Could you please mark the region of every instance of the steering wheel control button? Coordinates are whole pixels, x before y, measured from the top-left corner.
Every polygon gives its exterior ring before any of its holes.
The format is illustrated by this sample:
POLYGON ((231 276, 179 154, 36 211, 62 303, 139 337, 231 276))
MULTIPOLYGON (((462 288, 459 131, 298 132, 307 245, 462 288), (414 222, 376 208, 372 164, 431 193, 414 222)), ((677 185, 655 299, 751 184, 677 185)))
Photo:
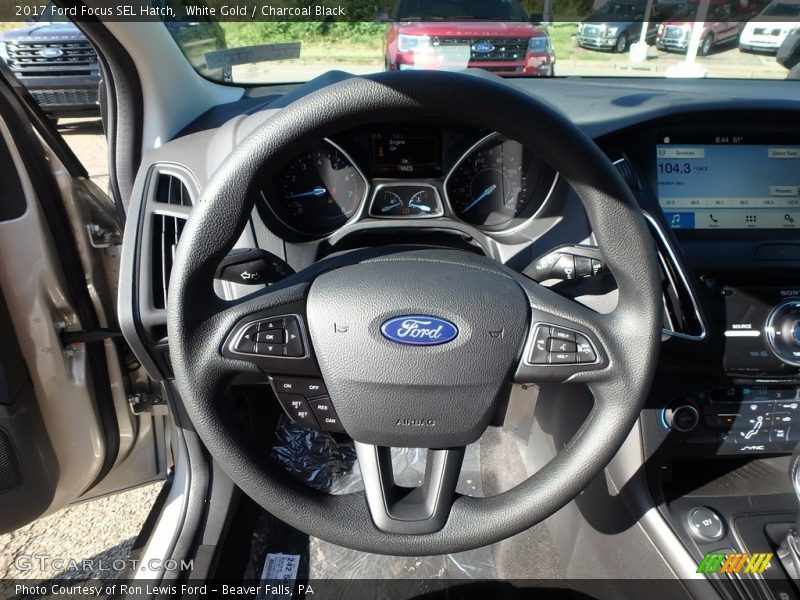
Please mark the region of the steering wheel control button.
POLYGON ((546 327, 538 327, 531 349, 529 360, 529 364, 547 364, 549 351, 548 349, 549 337, 549 329, 546 327))
POLYGON ((258 331, 263 331, 279 329, 283 329, 284 325, 284 318, 272 318, 258 323, 258 331))
POLYGON ((575 333, 569 330, 563 328, 557 327, 550 327, 550 336, 553 338, 570 341, 575 341, 575 333))
POLYGON ((574 353, 578 350, 575 342, 560 339, 552 338, 548 340, 548 348, 547 348, 549 352, 567 353, 574 353))
POLYGON ((584 335, 578 334, 576 337, 576 351, 579 364, 580 363, 593 363, 597 361, 597 356, 588 338, 584 335))
POLYGON ((270 329, 263 331, 259 331, 256 336, 257 343, 272 344, 285 344, 285 330, 279 329, 270 329))
POLYGON ((286 356, 298 358, 304 356, 305 354, 299 322, 297 318, 293 316, 284 318, 285 337, 286 343, 286 356))
POLYGON ((562 327, 545 324, 537 324, 535 329, 534 338, 527 357, 527 364, 532 366, 539 365, 567 365, 592 364, 598 361, 598 354, 587 336, 576 331, 562 327))
MULTIPOLYGON (((239 326, 230 336, 223 353, 233 354, 232 358, 239 358, 235 355, 244 355, 269 359, 301 359, 307 357, 307 346, 305 340, 300 317, 296 315, 285 315, 281 316, 270 316, 255 320, 239 326)), ((265 370, 269 370, 265 364, 265 370)))
POLYGON ((323 396, 309 401, 309 404, 318 422, 323 430, 331 432, 344 433, 345 431, 341 424, 338 416, 329 397, 323 396))
POLYGON ((313 429, 319 429, 319 425, 307 401, 303 396, 292 394, 277 394, 279 402, 289 418, 295 423, 302 426, 313 429))
POLYGON ((725 534, 725 524, 721 517, 712 509, 705 507, 691 509, 687 517, 687 521, 689 532, 697 541, 704 542, 716 542, 722 539, 725 534))
POLYGON ((286 346, 279 344, 257 343, 256 346, 256 354, 264 356, 269 356, 280 357, 284 356, 286 352, 286 346))
POLYGON ((327 390, 324 384, 321 380, 297 378, 279 377, 270 377, 271 383, 276 394, 286 393, 291 394, 298 394, 308 398, 313 398, 327 395, 327 390))
POLYGON ((549 364, 577 364, 577 355, 573 352, 565 353, 555 352, 551 352, 548 356, 548 360, 549 364))

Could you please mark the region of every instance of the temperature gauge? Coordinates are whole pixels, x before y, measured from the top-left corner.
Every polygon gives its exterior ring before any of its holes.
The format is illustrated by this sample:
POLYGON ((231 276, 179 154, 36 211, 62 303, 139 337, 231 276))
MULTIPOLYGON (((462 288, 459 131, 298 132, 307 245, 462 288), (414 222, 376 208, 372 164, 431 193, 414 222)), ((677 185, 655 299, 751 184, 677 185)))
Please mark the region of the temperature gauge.
POLYGON ((382 218, 394 217, 407 218, 436 217, 443 214, 442 206, 438 191, 434 186, 426 184, 409 185, 405 184, 385 184, 377 186, 370 209, 370 216, 382 218))

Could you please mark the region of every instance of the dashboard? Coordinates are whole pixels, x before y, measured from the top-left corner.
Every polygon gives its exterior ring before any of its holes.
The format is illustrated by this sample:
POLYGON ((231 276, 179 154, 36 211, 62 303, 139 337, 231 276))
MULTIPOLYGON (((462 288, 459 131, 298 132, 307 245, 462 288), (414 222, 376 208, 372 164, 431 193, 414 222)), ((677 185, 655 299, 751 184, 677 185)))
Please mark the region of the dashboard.
MULTIPOLYGON (((663 272, 664 329, 657 377, 640 417, 642 468, 658 511, 696 559, 734 542, 693 538, 686 520, 701 506, 714 511, 732 532, 738 516, 754 512, 750 495, 757 496, 761 512, 780 513, 789 505, 764 493, 759 469, 741 470, 734 486, 729 478, 715 488, 713 477, 751 461, 769 460, 789 453, 800 440, 800 89, 793 82, 655 81, 562 79, 506 82, 554 104, 594 139, 628 184, 650 226, 663 272)), ((310 145, 291 160, 263 174, 255 209, 232 255, 266 256, 283 275, 304 269, 330 254, 376 244, 423 244, 456 247, 486 255, 599 312, 614 310, 615 284, 594 241, 591 225, 575 192, 552 168, 511 138, 452 123, 395 123, 389 115, 381 126, 348 129, 310 145)), ((123 251, 119 320, 134 353, 155 380, 172 378, 165 324, 169 270, 182 228, 215 170, 246 136, 296 98, 351 75, 339 72, 279 94, 247 97, 204 116, 145 157, 132 195, 123 251), (163 190, 184 189, 175 202, 163 190)), ((245 262, 241 282, 217 281, 220 297, 242 298, 267 283, 245 262)), ((760 538, 753 547, 767 548, 760 538)))
POLYGON ((533 217, 546 202, 557 180, 556 172, 519 143, 495 133, 443 127, 434 124, 398 123, 390 126, 353 130, 320 142, 304 151, 269 177, 261 191, 261 214, 272 227, 293 239, 325 237, 350 224, 363 220, 436 219, 460 221, 486 232, 508 231, 533 217))

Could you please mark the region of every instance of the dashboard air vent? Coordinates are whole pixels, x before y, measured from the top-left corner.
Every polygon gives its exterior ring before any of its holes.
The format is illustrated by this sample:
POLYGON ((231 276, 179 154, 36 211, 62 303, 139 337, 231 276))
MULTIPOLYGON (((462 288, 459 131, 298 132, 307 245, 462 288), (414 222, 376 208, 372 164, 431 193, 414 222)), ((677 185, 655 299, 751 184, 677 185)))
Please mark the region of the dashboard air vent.
POLYGON ((152 215, 151 242, 151 284, 153 308, 163 310, 167 305, 167 297, 172 267, 175 257, 179 240, 188 218, 188 210, 192 205, 191 197, 184 182, 176 176, 166 173, 159 173, 155 186, 153 199, 155 203, 152 215), (171 209, 166 207, 176 207, 171 209))
POLYGON ((177 177, 168 174, 160 174, 156 185, 155 196, 155 201, 161 203, 171 205, 192 207, 192 201, 185 184, 177 177))
MULTIPOLYGON (((691 340, 703 340, 706 334, 706 330, 699 307, 686 274, 682 268, 677 255, 668 238, 657 221, 650 214, 643 212, 655 241, 662 273, 664 314, 664 334, 671 336, 691 340)), ((613 163, 634 194, 638 198, 642 188, 640 181, 632 165, 623 157, 613 163)))

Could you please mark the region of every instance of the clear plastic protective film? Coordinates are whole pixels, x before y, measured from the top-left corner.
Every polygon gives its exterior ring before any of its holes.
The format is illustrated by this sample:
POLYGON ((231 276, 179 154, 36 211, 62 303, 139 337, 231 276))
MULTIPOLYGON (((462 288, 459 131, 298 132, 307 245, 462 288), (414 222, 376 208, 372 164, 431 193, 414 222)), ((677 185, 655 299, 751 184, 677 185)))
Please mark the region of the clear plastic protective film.
MULTIPOLYGON (((429 557, 404 557, 369 554, 334 545, 317 538, 310 538, 308 552, 308 574, 311 579, 363 579, 386 578, 422 579, 433 578, 460 579, 490 579, 496 576, 491 547, 486 547, 461 553, 429 557)), ((276 431, 279 442, 273 449, 273 458, 293 475, 311 487, 336 495, 358 492, 364 490, 353 441, 339 442, 326 433, 310 430, 285 421, 276 431)), ((427 453, 426 449, 408 448, 392 448, 392 462, 396 484, 413 488, 421 484, 425 468, 427 453)), ((480 473, 480 441, 467 447, 457 489, 457 493, 473 496, 484 496, 480 473)))

